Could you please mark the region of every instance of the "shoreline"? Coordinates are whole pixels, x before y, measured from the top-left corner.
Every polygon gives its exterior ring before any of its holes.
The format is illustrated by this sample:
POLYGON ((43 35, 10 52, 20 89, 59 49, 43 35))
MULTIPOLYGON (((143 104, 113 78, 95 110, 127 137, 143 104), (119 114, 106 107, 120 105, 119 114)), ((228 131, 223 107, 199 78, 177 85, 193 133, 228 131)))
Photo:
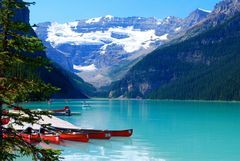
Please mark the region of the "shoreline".
MULTIPOLYGON (((144 99, 128 98, 97 98, 81 99, 83 98, 75 99, 77 98, 69 99, 60 98, 56 99, 51 99, 51 101, 64 100, 66 100, 66 104, 69 101, 77 101, 75 100, 84 101, 98 100, 113 101, 129 101, 127 100, 134 101, 154 101, 161 102, 159 101, 166 102, 168 101, 173 102, 191 102, 198 103, 196 102, 209 103, 240 103, 240 100, 230 100, 232 101, 224 100, 189 100, 191 99, 187 100, 171 99, 144 99)), ((49 101, 47 100, 45 101, 33 101, 18 103, 20 104, 24 104, 33 103, 44 103, 49 101)))

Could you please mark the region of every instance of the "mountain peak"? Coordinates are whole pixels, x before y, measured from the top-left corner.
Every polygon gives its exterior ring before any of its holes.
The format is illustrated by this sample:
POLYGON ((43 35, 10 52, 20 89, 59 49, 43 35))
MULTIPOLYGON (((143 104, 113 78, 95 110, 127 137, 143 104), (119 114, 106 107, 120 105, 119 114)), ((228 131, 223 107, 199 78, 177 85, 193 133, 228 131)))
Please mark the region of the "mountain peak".
POLYGON ((191 13, 190 14, 184 21, 184 23, 188 26, 192 26, 197 23, 205 19, 205 18, 212 12, 204 9, 199 8, 197 9, 191 13))
POLYGON ((85 23, 89 24, 94 23, 100 22, 99 21, 103 18, 101 17, 95 17, 97 18, 92 18, 85 21, 85 23))
POLYGON ((110 19, 114 18, 115 17, 111 15, 107 15, 103 18, 110 19))

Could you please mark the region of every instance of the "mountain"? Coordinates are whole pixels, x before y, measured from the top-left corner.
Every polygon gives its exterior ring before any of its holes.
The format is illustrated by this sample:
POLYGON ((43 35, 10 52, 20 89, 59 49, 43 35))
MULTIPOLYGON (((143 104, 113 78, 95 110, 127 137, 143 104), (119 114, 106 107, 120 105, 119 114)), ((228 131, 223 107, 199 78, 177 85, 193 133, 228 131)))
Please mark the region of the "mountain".
POLYGON ((44 43, 47 48, 47 57, 68 71, 75 73, 87 82, 92 84, 98 88, 108 85, 112 82, 121 79, 127 72, 130 68, 145 56, 162 44, 174 38, 180 34, 185 32, 194 25, 207 17, 209 12, 201 9, 197 9, 184 19, 170 16, 162 20, 156 18, 132 17, 123 18, 110 16, 101 17, 84 20, 80 20, 72 22, 61 24, 54 22, 47 22, 38 24, 35 30, 38 36, 44 43))
MULTIPOLYGON (((51 83, 52 85, 57 87, 61 89, 60 91, 52 96, 52 98, 88 98, 83 92, 89 93, 90 89, 93 93, 95 89, 90 85, 89 84, 84 82, 80 77, 74 77, 74 74, 71 73, 62 68, 55 64, 50 65, 52 69, 49 73, 48 69, 42 68, 37 71, 42 79, 47 83, 51 83)), ((21 21, 27 23, 29 23, 29 12, 31 12, 27 9, 21 9, 23 10, 18 10, 16 11, 16 15, 13 20, 21 21)), ((45 52, 39 52, 33 55, 37 56, 41 56, 47 58, 45 52)), ((32 36, 37 36, 33 29, 28 34, 32 36)))
POLYGON ((208 15, 207 19, 202 21, 194 27, 188 30, 186 35, 189 36, 189 33, 194 33, 196 28, 203 28, 202 32, 198 31, 194 37, 192 34, 190 38, 180 41, 176 41, 168 45, 161 47, 149 54, 142 60, 132 67, 123 79, 112 84, 111 89, 109 93, 109 97, 121 97, 142 98, 175 99, 229 100, 240 100, 240 44, 240 22, 239 1, 233 0, 232 1, 226 0, 216 5, 215 9, 208 15))
POLYGON ((202 32, 206 31, 211 28, 221 24, 223 23, 230 18, 240 12, 240 0, 224 0, 218 3, 217 3, 213 11, 209 13, 209 14, 206 19, 205 19, 196 25, 189 29, 187 34, 183 35, 182 40, 185 40, 198 34, 202 32))

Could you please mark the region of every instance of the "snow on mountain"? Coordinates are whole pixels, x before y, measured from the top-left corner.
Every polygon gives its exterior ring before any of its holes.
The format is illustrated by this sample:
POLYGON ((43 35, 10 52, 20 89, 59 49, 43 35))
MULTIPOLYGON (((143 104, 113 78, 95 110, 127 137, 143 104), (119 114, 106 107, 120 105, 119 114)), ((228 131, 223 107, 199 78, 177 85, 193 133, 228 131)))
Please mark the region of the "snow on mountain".
POLYGON ((175 27, 175 32, 177 32, 181 30, 181 27, 177 27, 176 29, 175 27))
POLYGON ((108 15, 107 15, 103 17, 92 18, 85 21, 85 23, 90 24, 97 23, 101 21, 103 19, 107 20, 106 19, 110 20, 114 18, 114 16, 108 15))
POLYGON ((97 69, 94 64, 90 64, 92 65, 84 66, 80 66, 82 65, 76 66, 78 65, 73 65, 73 69, 80 71, 93 71, 97 70, 97 69))
POLYGON ((99 22, 102 18, 103 17, 97 17, 99 18, 94 18, 86 20, 85 22, 88 24, 95 23, 99 22))
POLYGON ((50 25, 47 31, 48 31, 48 37, 45 41, 50 42, 53 47, 57 47, 59 45, 68 43, 69 44, 73 45, 88 44, 98 44, 98 43, 102 44, 102 42, 97 40, 98 35, 100 37, 105 36, 100 31, 94 32, 96 33, 88 33, 84 34, 82 33, 78 33, 72 30, 72 25, 67 23, 63 24, 59 24, 55 22, 50 25))
POLYGON ((55 22, 49 22, 38 24, 36 30, 35 30, 37 34, 47 48, 47 56, 54 62, 58 64, 67 70, 76 73, 87 82, 91 83, 96 87, 104 86, 109 84, 113 81, 120 79, 132 66, 146 55, 161 45, 177 36, 178 34, 183 33, 189 28, 207 16, 207 14, 195 10, 191 16, 185 19, 181 19, 176 17, 170 16, 162 20, 152 17, 148 18, 140 17, 132 17, 122 18, 109 15, 102 17, 76 21, 62 24, 55 22))
POLYGON ((125 28, 121 27, 113 28, 109 28, 108 30, 104 31, 98 31, 87 33, 79 33, 72 30, 73 26, 75 28, 73 24, 71 23, 60 24, 56 23, 53 23, 49 26, 48 31, 48 37, 45 41, 50 42, 53 47, 57 47, 57 46, 62 44, 81 45, 103 45, 101 48, 101 53, 104 54, 106 49, 110 45, 116 44, 117 45, 122 46, 126 53, 131 53, 139 50, 142 48, 146 49, 150 47, 151 43, 153 43, 159 40, 167 40, 166 35, 160 36, 155 35, 155 30, 152 30, 142 31, 138 29, 134 29, 134 27, 133 26, 129 26, 125 28), (118 38, 111 36, 114 34, 125 35, 128 36, 123 38, 118 38))
POLYGON ((167 40, 168 40, 168 34, 163 34, 165 35, 160 36, 160 40, 164 41, 167 40))
POLYGON ((110 19, 114 18, 114 16, 110 15, 106 15, 105 18, 110 19))
POLYGON ((211 13, 212 11, 200 8, 197 9, 200 10, 204 12, 211 13))

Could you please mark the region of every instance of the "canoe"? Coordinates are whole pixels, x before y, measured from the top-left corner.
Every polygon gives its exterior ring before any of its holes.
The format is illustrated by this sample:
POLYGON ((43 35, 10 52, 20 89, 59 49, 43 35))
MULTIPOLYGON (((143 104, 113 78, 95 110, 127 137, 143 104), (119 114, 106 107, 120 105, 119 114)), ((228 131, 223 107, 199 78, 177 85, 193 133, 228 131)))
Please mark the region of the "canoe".
POLYGON ((60 134, 60 139, 68 140, 72 141, 87 142, 89 141, 89 137, 88 134, 84 133, 74 132, 63 132, 61 133, 60 134))
POLYGON ((5 117, 1 119, 2 126, 3 125, 5 125, 9 123, 10 122, 10 118, 9 117, 5 117))
POLYGON ((62 128, 52 127, 53 129, 63 131, 80 132, 85 132, 89 134, 89 138, 92 139, 90 138, 99 139, 110 139, 110 138, 115 136, 116 137, 128 137, 132 136, 133 132, 133 129, 121 130, 102 130, 86 129, 74 129, 62 128), (101 136, 104 134, 105 134, 105 136, 101 136))
POLYGON ((111 136, 116 137, 128 137, 132 136, 133 132, 133 129, 130 129, 126 130, 106 130, 110 132, 111 136))
POLYGON ((3 109, 2 111, 2 115, 6 115, 9 114, 9 110, 7 110, 3 109))
POLYGON ((86 130, 80 129, 71 129, 65 128, 51 127, 52 129, 53 130, 57 132, 64 133, 73 133, 75 132, 88 134, 89 139, 105 139, 109 140, 111 138, 111 134, 108 132, 98 130, 100 131, 87 130, 85 129, 86 130))
POLYGON ((109 140, 111 138, 111 134, 107 132, 92 132, 84 130, 79 130, 87 133, 88 133, 89 137, 89 138, 94 139, 104 139, 109 140))
POLYGON ((20 137, 25 141, 29 143, 34 143, 39 142, 39 134, 36 133, 32 134, 20 133, 19 136, 20 137))
POLYGON ((43 141, 47 141, 47 142, 56 144, 60 144, 60 138, 59 134, 53 131, 46 128, 42 128, 42 127, 39 129, 40 137, 43 141))
POLYGON ((34 143, 40 142, 39 134, 35 133, 33 134, 19 133, 15 136, 12 134, 10 134, 3 132, 3 139, 16 137, 16 139, 21 139, 31 144, 34 143))
POLYGON ((51 115, 56 116, 70 116, 68 113, 64 112, 51 112, 50 111, 51 115))
POLYGON ((39 134, 37 132, 33 132, 35 131, 28 133, 30 132, 25 129, 26 130, 17 130, 17 131, 16 135, 12 130, 11 128, 3 128, 3 137, 4 139, 8 138, 12 138, 21 139, 29 143, 35 143, 40 142, 39 134))
POLYGON ((80 129, 84 131, 86 131, 84 130, 91 132, 98 132, 102 131, 110 133, 111 136, 114 137, 128 137, 132 136, 133 132, 133 129, 121 130, 96 130, 84 129, 80 129))
POLYGON ((79 112, 71 112, 70 114, 65 112, 51 112, 50 111, 51 115, 56 116, 68 116, 77 115, 81 115, 81 113, 79 112))
POLYGON ((16 136, 14 136, 10 129, 4 129, 3 134, 3 138, 9 138, 16 137, 17 139, 21 139, 29 143, 33 143, 40 142, 42 138, 42 141, 45 141, 56 144, 60 144, 60 138, 58 134, 54 133, 42 133, 40 134, 36 132, 36 131, 29 127, 24 130, 18 130, 18 132, 16 136))
POLYGON ((54 110, 49 110, 48 112, 52 114, 52 115, 61 116, 71 116, 71 111, 69 107, 67 106, 65 106, 64 109, 54 110))
POLYGON ((44 141, 46 141, 50 143, 59 144, 60 144, 60 137, 58 135, 52 134, 40 134, 40 138, 44 141))
POLYGON ((64 109, 61 109, 57 110, 49 110, 49 112, 56 113, 61 112, 65 112, 65 110, 64 109))
POLYGON ((109 140, 111 138, 111 134, 109 132, 101 131, 94 131, 88 130, 84 129, 86 130, 82 129, 78 129, 80 130, 75 130, 83 133, 87 133, 88 134, 90 139, 104 139, 109 140))
POLYGON ((71 109, 67 106, 65 106, 64 109, 54 110, 49 110, 49 112, 55 112, 53 113, 58 112, 64 112, 68 110, 69 110, 71 109))
POLYGON ((9 113, 9 111, 4 109, 2 111, 2 116, 1 121, 2 125, 5 125, 9 123, 10 122, 10 118, 5 115, 8 115, 9 113))

